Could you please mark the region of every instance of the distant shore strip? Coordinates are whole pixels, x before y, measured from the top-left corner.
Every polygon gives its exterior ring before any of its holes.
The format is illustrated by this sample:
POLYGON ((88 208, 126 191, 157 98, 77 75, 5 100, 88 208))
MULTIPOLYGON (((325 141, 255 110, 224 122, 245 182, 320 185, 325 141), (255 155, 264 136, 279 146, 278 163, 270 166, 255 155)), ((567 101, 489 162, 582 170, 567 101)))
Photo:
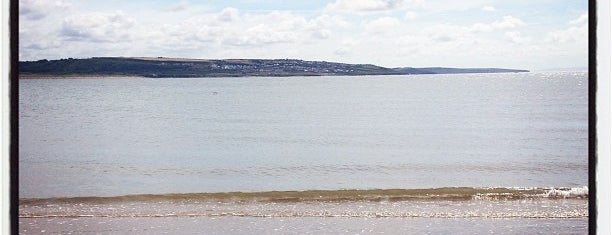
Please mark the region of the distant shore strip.
POLYGON ((52 77, 56 76, 89 75, 116 75, 120 76, 129 75, 157 78, 210 77, 277 77, 300 76, 344 76, 434 74, 479 73, 488 73, 529 72, 528 70, 495 68, 455 68, 433 67, 418 68, 408 67, 390 68, 369 64, 351 64, 322 61, 310 61, 295 59, 217 59, 213 60, 203 59, 129 57, 92 57, 94 58, 76 59, 72 58, 55 60, 19 61, 19 74, 48 75, 52 77))
POLYGON ((145 78, 144 76, 132 75, 116 75, 92 74, 93 75, 86 74, 88 75, 76 74, 56 75, 42 74, 19 74, 19 79, 88 79, 111 78, 145 78))

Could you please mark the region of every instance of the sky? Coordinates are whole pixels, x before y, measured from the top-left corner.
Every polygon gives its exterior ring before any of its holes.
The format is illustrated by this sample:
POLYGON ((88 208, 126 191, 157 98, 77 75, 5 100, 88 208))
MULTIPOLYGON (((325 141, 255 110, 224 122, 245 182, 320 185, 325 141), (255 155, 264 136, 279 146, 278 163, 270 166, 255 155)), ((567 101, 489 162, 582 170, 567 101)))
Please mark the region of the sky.
POLYGON ((387 67, 493 67, 537 70, 584 67, 588 67, 588 0, 465 0, 312 0, 308 1, 264 0, 236 0, 214 1, 182 0, 177 1, 161 0, 19 0, 19 60, 24 61, 47 59, 103 57, 101 56, 198 58, 206 59, 260 58, 265 59, 296 59, 379 65, 387 67))

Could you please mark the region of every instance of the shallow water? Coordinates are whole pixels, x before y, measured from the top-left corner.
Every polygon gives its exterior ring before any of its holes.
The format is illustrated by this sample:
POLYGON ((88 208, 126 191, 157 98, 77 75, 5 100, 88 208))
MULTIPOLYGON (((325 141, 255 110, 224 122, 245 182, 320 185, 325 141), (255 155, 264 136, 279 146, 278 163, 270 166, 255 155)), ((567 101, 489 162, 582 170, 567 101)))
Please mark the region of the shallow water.
POLYGON ((379 201, 358 201, 350 200, 328 201, 271 201, 264 202, 250 201, 217 201, 188 199, 184 200, 167 200, 163 199, 99 201, 80 202, 68 201, 49 201, 34 203, 21 203, 19 213, 21 218, 50 218, 109 217, 117 218, 132 217, 212 217, 227 216, 250 217, 349 217, 380 218, 384 217, 411 218, 421 217, 426 218, 472 218, 476 217, 487 218, 583 218, 588 217, 588 201, 584 199, 552 199, 538 199, 504 200, 427 200, 421 199, 394 201, 385 200, 379 201))
MULTIPOLYGON (((319 191, 315 192, 279 192, 243 194, 147 195, 101 198, 73 198, 31 199, 20 202, 19 213, 19 226, 21 234, 61 233, 96 234, 102 233, 121 234, 143 233, 152 234, 170 233, 189 234, 356 234, 480 234, 484 233, 513 234, 588 234, 588 201, 583 197, 559 198, 553 194, 526 194, 533 196, 517 198, 506 193, 498 194, 494 197, 479 196, 471 198, 459 197, 415 197, 403 200, 390 200, 386 197, 379 200, 365 200, 357 198, 346 198, 330 200, 328 193, 338 195, 335 191, 319 191), (311 197, 307 200, 277 200, 279 196, 302 194, 320 194, 322 199, 311 197)), ((375 191, 375 195, 381 196, 394 194, 375 191)), ((367 194, 371 191, 360 191, 359 194, 367 194)))
POLYGON ((398 188, 409 189, 461 186, 474 187, 562 187, 576 187, 588 185, 587 145, 587 73, 583 72, 388 76, 335 77, 144 79, 73 79, 19 80, 20 198, 31 198, 243 191, 398 188))
POLYGON ((480 218, 335 218, 281 218, 277 217, 267 218, 241 217, 172 217, 150 218, 133 217, 135 218, 29 218, 20 220, 20 234, 156 234, 306 234, 451 234, 587 234, 588 222, 586 218, 564 219, 502 219, 480 218))

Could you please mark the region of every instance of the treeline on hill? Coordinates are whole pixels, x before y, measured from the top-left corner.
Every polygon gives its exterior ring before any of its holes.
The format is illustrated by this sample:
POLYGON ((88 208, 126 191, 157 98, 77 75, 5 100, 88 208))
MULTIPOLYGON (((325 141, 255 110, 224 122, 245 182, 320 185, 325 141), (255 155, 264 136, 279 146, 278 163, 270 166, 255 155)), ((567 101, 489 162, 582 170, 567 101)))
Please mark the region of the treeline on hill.
POLYGON ((152 75, 158 73, 174 73, 179 72, 179 67, 171 64, 163 65, 148 62, 150 61, 138 60, 106 58, 76 59, 68 58, 70 59, 50 60, 28 61, 19 63, 19 71, 23 74, 38 74, 61 75, 70 75, 77 74, 81 75, 92 74, 117 75, 152 75))
POLYGON ((21 75, 104 75, 127 76, 160 77, 225 77, 248 76, 311 76, 334 75, 387 75, 410 74, 442 74, 465 73, 493 73, 516 72, 529 72, 526 70, 487 68, 447 68, 439 67, 417 68, 408 67, 398 68, 388 68, 367 64, 349 64, 320 61, 309 61, 290 59, 239 59, 217 60, 178 59, 159 57, 155 58, 133 57, 96 57, 86 59, 76 59, 44 60, 19 62, 19 71, 21 75))
POLYGON ((363 75, 386 74, 399 74, 395 70, 377 66, 364 64, 348 64, 317 61, 310 61, 283 59, 273 60, 248 59, 232 60, 175 60, 160 58, 143 59, 112 57, 97 57, 86 59, 72 59, 28 61, 18 63, 20 74, 67 75, 111 75, 157 77, 208 77, 231 76, 294 76, 341 75, 363 75))

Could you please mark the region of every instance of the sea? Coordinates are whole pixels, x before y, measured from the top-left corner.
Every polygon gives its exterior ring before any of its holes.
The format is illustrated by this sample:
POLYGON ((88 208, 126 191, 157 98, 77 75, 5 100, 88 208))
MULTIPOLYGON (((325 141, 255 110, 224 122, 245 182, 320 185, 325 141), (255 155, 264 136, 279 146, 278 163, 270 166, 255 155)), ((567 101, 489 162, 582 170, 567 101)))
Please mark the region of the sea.
POLYGON ((154 78, 121 78, 113 77, 19 79, 19 229, 22 234, 53 233, 127 234, 200 233, 205 226, 207 234, 482 234, 588 234, 588 75, 586 71, 477 74, 280 77, 154 78))

